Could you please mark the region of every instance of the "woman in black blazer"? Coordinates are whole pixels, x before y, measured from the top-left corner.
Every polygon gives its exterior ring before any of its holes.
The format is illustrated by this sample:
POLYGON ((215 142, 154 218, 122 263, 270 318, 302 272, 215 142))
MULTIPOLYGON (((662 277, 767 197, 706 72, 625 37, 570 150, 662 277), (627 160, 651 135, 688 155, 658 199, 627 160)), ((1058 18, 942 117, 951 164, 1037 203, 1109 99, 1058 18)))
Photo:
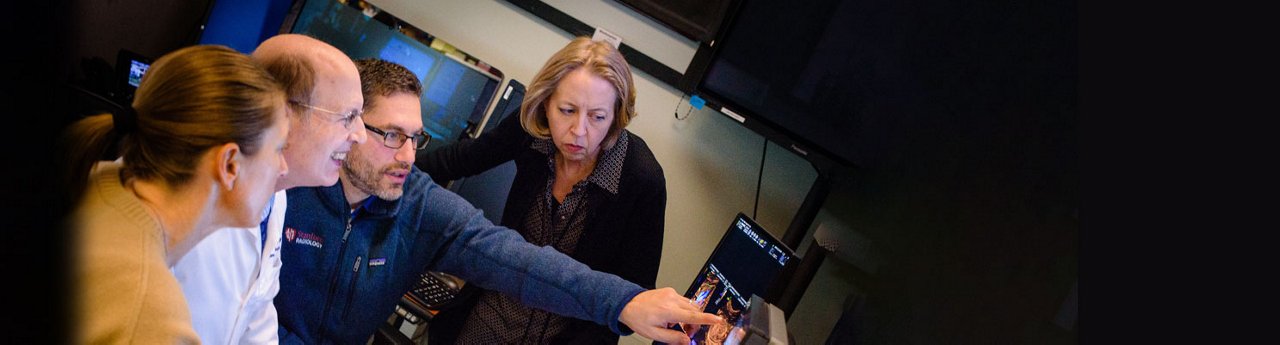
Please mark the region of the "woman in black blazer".
MULTIPOLYGON (((513 159, 518 167, 500 223, 520 232, 531 243, 551 246, 598 271, 612 273, 649 289, 654 288, 661 255, 666 200, 665 179, 661 167, 642 138, 624 129, 635 115, 635 86, 625 59, 612 45, 579 36, 551 57, 533 79, 517 116, 508 116, 494 129, 474 140, 462 141, 418 157, 416 165, 440 182, 478 174, 513 159)), ((468 286, 463 303, 439 313, 430 322, 430 343, 616 343, 619 337, 605 326, 524 307, 516 298, 468 286)))

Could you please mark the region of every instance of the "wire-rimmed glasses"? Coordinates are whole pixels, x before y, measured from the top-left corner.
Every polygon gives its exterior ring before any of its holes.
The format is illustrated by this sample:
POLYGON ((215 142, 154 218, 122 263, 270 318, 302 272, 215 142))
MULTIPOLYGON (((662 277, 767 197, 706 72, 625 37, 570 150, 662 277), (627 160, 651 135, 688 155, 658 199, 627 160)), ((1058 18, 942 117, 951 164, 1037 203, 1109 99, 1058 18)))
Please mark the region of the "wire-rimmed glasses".
POLYGON ((339 117, 338 121, 343 124, 344 128, 349 128, 356 118, 362 115, 362 110, 353 110, 347 113, 343 113, 322 108, 308 104, 293 100, 289 100, 289 103, 300 106, 334 115, 338 115, 339 117))

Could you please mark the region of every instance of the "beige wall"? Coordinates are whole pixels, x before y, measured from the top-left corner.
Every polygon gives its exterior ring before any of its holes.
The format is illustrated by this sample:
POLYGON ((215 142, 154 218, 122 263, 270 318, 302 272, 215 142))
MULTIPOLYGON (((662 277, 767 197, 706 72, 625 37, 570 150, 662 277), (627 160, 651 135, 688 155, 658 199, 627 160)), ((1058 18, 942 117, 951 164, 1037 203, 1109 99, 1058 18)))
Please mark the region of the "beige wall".
MULTIPOLYGON (((707 110, 695 111, 682 121, 673 116, 679 102, 682 117, 689 106, 682 93, 636 69, 639 117, 628 128, 647 140, 666 173, 668 193, 666 228, 662 260, 657 283, 683 293, 737 212, 752 215, 764 138, 715 111, 707 110)), ((503 71, 507 76, 527 83, 546 58, 569 41, 568 33, 504 1, 490 0, 375 0, 373 4, 503 71)), ((613 0, 554 0, 545 2, 592 26, 602 25, 641 52, 678 71, 684 71, 696 48, 696 44, 613 0)), ((816 174, 806 161, 770 143, 756 220, 779 238, 786 229, 816 174)), ((850 285, 842 278, 830 276, 832 269, 824 268, 789 323, 797 343, 811 344, 823 342, 839 314, 838 307, 850 285)), ((650 341, 635 335, 621 339, 623 344, 646 344, 650 341)), ((825 213, 818 220, 831 220, 825 213)))

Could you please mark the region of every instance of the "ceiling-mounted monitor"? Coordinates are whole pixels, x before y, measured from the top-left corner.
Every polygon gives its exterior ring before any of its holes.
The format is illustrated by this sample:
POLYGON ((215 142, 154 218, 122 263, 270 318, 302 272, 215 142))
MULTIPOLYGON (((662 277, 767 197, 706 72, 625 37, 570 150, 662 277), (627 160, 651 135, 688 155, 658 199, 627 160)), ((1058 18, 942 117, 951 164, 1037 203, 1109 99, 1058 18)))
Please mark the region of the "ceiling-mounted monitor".
POLYGON ((976 135, 1001 128, 1031 110, 1067 111, 1073 106, 1076 69, 1075 0, 964 2, 929 0, 910 2, 890 0, 815 0, 800 6, 787 2, 756 0, 737 0, 713 44, 701 44, 679 87, 706 100, 715 109, 802 156, 821 155, 850 166, 866 168, 895 163, 901 153, 924 143, 974 131, 976 135), (1000 121, 988 120, 997 116, 1011 117, 1000 121))
POLYGON ((615 0, 647 16, 652 18, 673 29, 685 37, 695 41, 708 42, 714 38, 720 27, 725 15, 731 7, 733 0, 713 0, 695 1, 673 0, 615 0))

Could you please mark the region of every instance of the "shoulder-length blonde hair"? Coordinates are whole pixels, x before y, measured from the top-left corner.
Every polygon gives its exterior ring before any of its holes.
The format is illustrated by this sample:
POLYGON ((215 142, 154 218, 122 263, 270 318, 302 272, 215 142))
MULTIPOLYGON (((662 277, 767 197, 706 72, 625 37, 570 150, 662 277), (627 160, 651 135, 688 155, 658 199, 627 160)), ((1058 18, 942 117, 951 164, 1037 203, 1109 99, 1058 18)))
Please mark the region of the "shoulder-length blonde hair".
POLYGON ((618 96, 615 103, 614 120, 602 144, 602 148, 606 150, 611 149, 616 142, 621 132, 637 114, 635 110, 635 91, 631 71, 625 59, 618 50, 608 43, 595 41, 585 36, 575 38, 550 58, 536 75, 530 85, 521 106, 520 121, 525 131, 537 138, 546 139, 551 137, 545 107, 546 103, 564 76, 577 69, 584 68, 592 74, 600 77, 612 84, 618 96))

